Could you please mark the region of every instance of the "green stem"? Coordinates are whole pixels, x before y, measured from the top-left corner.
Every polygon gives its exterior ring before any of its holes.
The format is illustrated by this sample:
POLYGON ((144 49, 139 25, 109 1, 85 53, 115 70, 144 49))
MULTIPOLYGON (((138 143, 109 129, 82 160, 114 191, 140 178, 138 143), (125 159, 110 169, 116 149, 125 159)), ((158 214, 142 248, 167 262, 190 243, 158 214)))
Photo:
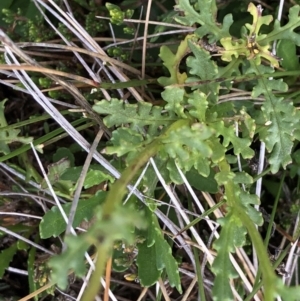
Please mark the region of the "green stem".
MULTIPOLYGON (((276 276, 273 270, 267 253, 262 239, 257 230, 253 222, 247 214, 246 215, 245 209, 242 205, 240 200, 237 196, 236 191, 237 187, 232 180, 228 180, 228 181, 225 185, 224 183, 226 196, 227 197, 228 205, 232 207, 233 213, 241 220, 243 224, 247 229, 248 233, 255 248, 260 264, 261 269, 263 274, 263 278, 265 293, 265 301, 273 301, 274 289, 274 283, 276 283, 276 276)), ((226 171, 230 171, 230 166, 224 159, 219 165, 221 170, 226 171)))
POLYGON ((159 140, 155 140, 144 149, 137 159, 137 160, 130 164, 123 172, 121 176, 114 184, 108 194, 105 202, 103 208, 103 216, 108 216, 112 214, 116 206, 120 204, 126 192, 126 189, 128 185, 140 168, 141 168, 147 163, 149 159, 157 153, 160 142, 159 140))
MULTIPOLYGON (((254 295, 258 292, 258 290, 262 287, 263 283, 262 281, 259 281, 258 277, 255 278, 257 278, 254 284, 252 292, 248 295, 244 301, 248 301, 253 300, 254 295)), ((283 260, 285 258, 289 251, 291 247, 290 243, 283 251, 275 262, 273 266, 274 271, 275 270, 283 260)))
POLYGON ((253 181, 255 182, 259 179, 266 175, 271 171, 271 167, 269 167, 266 169, 261 173, 254 177, 253 176, 253 181))
POLYGON ((19 158, 21 162, 25 169, 26 173, 26 182, 30 180, 32 177, 37 183, 41 183, 43 179, 39 173, 37 171, 33 165, 31 160, 29 159, 28 154, 29 153, 25 152, 21 154, 20 154, 19 158))
POLYGON ((200 255, 199 257, 199 253, 197 249, 198 248, 193 247, 193 252, 195 260, 196 266, 196 271, 198 288, 200 300, 206 301, 205 291, 203 283, 204 283, 203 275, 202 274, 201 269, 201 265, 199 261, 200 255))
MULTIPOLYGON (((28 125, 42 121, 52 118, 53 117, 48 114, 45 114, 38 117, 34 117, 23 121, 20 121, 16 123, 2 127, 1 128, 2 131, 7 131, 28 125)), ((61 116, 62 115, 67 115, 72 113, 68 110, 63 110, 65 111, 60 111, 61 116)))
POLYGON ((276 197, 274 203, 272 207, 272 212, 270 218, 266 236, 265 239, 265 247, 267 248, 269 244, 269 240, 271 236, 272 230, 274 226, 275 215, 276 215, 278 203, 280 198, 283 187, 284 182, 286 174, 286 171, 284 171, 283 176, 282 174, 281 179, 276 197))
MULTIPOLYGON (((107 196, 103 206, 103 216, 106 220, 110 219, 113 214, 115 209, 121 202, 126 192, 126 189, 128 185, 140 168, 153 156, 157 153, 159 147, 160 141, 159 139, 156 139, 146 147, 135 161, 125 169, 121 176, 112 186, 107 196)), ((82 298, 82 301, 89 301, 94 299, 99 290, 100 286, 100 278, 103 274, 105 269, 106 260, 111 256, 112 248, 113 247, 104 241, 97 246, 97 259, 96 263, 95 270, 89 282, 89 284, 82 298)))
POLYGON ((157 83, 157 79, 147 79, 143 80, 132 80, 124 82, 117 82, 113 83, 109 82, 101 82, 97 88, 110 89, 124 89, 130 87, 137 87, 146 85, 151 84, 155 84, 157 83))
POLYGON ((93 273, 86 290, 85 291, 82 297, 82 301, 89 301, 94 300, 100 288, 100 279, 104 273, 106 262, 111 253, 111 249, 107 243, 102 243, 97 246, 97 260, 95 264, 95 270, 93 273))
POLYGON ((245 212, 241 205, 239 205, 234 208, 234 210, 247 229, 250 236, 258 257, 263 275, 263 279, 265 292, 265 301, 274 301, 274 283, 276 283, 276 276, 273 270, 262 239, 257 230, 253 222, 245 212))

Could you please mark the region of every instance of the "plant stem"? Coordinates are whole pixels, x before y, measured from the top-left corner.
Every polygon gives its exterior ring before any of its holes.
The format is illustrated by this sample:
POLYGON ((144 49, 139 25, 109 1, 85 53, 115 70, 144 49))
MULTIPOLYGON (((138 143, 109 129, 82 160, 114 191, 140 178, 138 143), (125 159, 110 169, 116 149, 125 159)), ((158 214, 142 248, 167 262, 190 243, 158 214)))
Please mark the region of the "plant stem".
MULTIPOLYGON (((126 192, 126 188, 127 186, 141 167, 153 156, 157 153, 159 147, 160 141, 159 139, 156 139, 146 147, 135 161, 128 166, 124 171, 121 176, 112 186, 107 196, 103 206, 103 216, 106 220, 111 219, 115 209, 121 202, 126 192)), ((96 263, 95 270, 91 278, 88 286, 82 297, 82 301, 90 301, 94 299, 99 290, 100 286, 100 277, 103 275, 107 259, 111 256, 112 249, 112 245, 106 241, 105 240, 97 245, 97 259, 96 263)))
MULTIPOLYGON (((275 294, 275 290, 274 283, 276 283, 276 276, 274 272, 267 254, 263 241, 256 228, 253 222, 247 214, 244 207, 242 206, 241 201, 237 196, 236 191, 236 186, 232 180, 228 180, 228 181, 225 185, 224 183, 226 195, 229 205, 232 206, 233 213, 241 220, 243 224, 247 229, 248 233, 250 236, 260 262, 261 270, 263 274, 263 278, 265 293, 265 301, 272 301, 275 294)), ((224 159, 220 164, 221 170, 230 171, 230 166, 224 159)))
POLYGON ((246 213, 245 213, 243 208, 240 205, 235 208, 236 212, 239 216, 244 225, 247 229, 250 236, 260 262, 261 268, 263 274, 263 278, 265 293, 265 301, 272 301, 275 289, 274 285, 276 282, 276 276, 270 263, 266 250, 264 246, 263 241, 258 232, 254 224, 246 213))
POLYGON ((86 290, 85 290, 83 295, 82 297, 82 301, 89 301, 94 300, 94 299, 98 292, 100 288, 100 279, 104 273, 106 262, 111 252, 111 248, 108 243, 102 243, 97 246, 97 259, 95 265, 95 270, 92 275, 86 290))
POLYGON ((103 216, 108 217, 112 214, 116 206, 120 204, 124 195, 125 195, 127 186, 134 177, 137 172, 141 168, 146 164, 149 159, 157 153, 159 144, 159 140, 157 139, 148 145, 139 155, 137 159, 126 168, 123 172, 121 176, 113 185, 107 196, 106 200, 103 206, 103 216))

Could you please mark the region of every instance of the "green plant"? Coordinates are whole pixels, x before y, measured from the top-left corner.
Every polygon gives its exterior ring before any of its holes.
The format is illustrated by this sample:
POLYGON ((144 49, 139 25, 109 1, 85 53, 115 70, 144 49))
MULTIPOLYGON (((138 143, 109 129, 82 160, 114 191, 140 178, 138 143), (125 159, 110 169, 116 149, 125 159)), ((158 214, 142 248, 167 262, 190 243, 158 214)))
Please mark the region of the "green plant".
MULTIPOLYGON (((263 224, 262 214, 254 207, 260 204, 260 200, 253 190, 253 184, 266 173, 276 174, 295 160, 291 168, 294 177, 298 172, 297 152, 292 152, 300 138, 298 122, 300 115, 296 107, 298 94, 291 92, 299 75, 296 46, 300 46, 300 36, 298 32, 300 7, 296 5, 290 8, 287 22, 283 26, 270 15, 263 15, 261 6, 250 3, 247 10, 249 16, 244 20, 236 20, 241 30, 233 29, 240 36, 233 36, 232 28, 236 26, 231 14, 226 14, 221 21, 216 19, 218 12, 217 2, 179 0, 176 8, 175 21, 186 26, 196 26, 195 32, 186 35, 176 46, 161 46, 159 56, 164 67, 157 81, 162 88, 160 105, 154 105, 148 101, 130 99, 126 102, 115 97, 94 102, 93 110, 101 116, 106 127, 113 130, 104 148, 105 153, 122 172, 120 178, 115 181, 105 170, 91 165, 83 184, 85 189, 107 182, 110 191, 100 191, 94 196, 81 194, 73 224, 74 228, 84 219, 94 219, 87 232, 76 237, 71 235, 65 237, 65 252, 50 259, 49 264, 52 269, 52 284, 56 284, 63 289, 67 287, 69 273, 74 272, 78 276, 84 276, 87 270, 83 257, 92 245, 97 249, 96 269, 83 296, 84 301, 93 300, 99 290, 99 279, 104 273, 106 263, 113 255, 122 271, 132 264, 138 267, 137 276, 142 286, 151 286, 162 278, 168 279, 171 286, 182 292, 178 263, 172 253, 172 244, 164 237, 157 217, 161 212, 156 203, 150 200, 157 198, 159 189, 167 187, 159 176, 168 184, 186 184, 185 175, 192 186, 204 192, 216 193, 220 202, 189 224, 183 230, 190 228, 194 240, 200 245, 197 235, 193 230, 196 223, 222 206, 224 216, 216 220, 221 227, 220 236, 212 244, 217 253, 215 260, 206 249, 211 270, 214 274, 213 300, 234 300, 230 280, 237 278, 236 287, 242 286, 239 292, 243 299, 250 298, 263 286, 264 300, 270 301, 279 295, 285 300, 298 300, 300 293, 299 286, 291 287, 285 286, 275 272, 266 249, 272 226, 271 222, 265 244, 257 228, 263 224), (260 268, 251 292, 246 292, 232 259, 236 249, 246 246, 248 237, 256 252, 260 268), (241 161, 244 165, 255 156, 254 146, 256 142, 265 143, 268 153, 268 169, 255 178, 249 169, 241 170, 241 161), (125 206, 121 204, 132 181, 139 177, 141 168, 151 159, 153 167, 147 170, 138 187, 145 192, 142 205, 136 196, 131 196, 125 206), (119 244, 125 244, 138 251, 136 261, 119 253, 119 244), (242 91, 247 99, 237 102, 230 100, 230 91, 242 91), (283 60, 271 53, 271 43, 279 39, 278 54, 283 60), (159 167, 159 172, 154 170, 155 165, 159 167), (207 185, 201 185, 205 179, 207 185)), ((79 165, 75 166, 73 153, 60 148, 53 158, 54 164, 48 166, 48 176, 58 195, 71 199, 80 180, 82 169, 79 165)), ((41 238, 57 237, 68 227, 56 206, 44 215, 39 228, 41 238)), ((112 4, 107 4, 112 23, 119 26, 132 15, 132 10, 124 10, 112 4)), ((99 88, 118 89, 146 83, 140 80, 123 83, 99 83, 99 88)), ((0 118, 11 143, 19 133, 10 131, 2 113, 0 118)), ((2 147, 6 160, 12 157, 6 141, 2 147)), ((122 48, 111 48, 110 54, 123 57, 122 48)), ((34 167, 27 164, 27 178, 35 177, 34 167)), ((48 88, 51 82, 41 78, 38 84, 48 88)), ((67 216, 71 210, 71 203, 62 206, 67 216)), ((198 279, 201 275, 199 261, 195 259, 198 279)), ((204 289, 199 282, 199 290, 205 298, 204 289)), ((172 217, 172 223, 179 224, 178 218, 172 217)), ((20 142, 27 142, 23 137, 17 137, 20 142)), ((40 181, 41 187, 46 188, 45 181, 40 181)))
MULTIPOLYGON (((289 289, 284 287, 273 271, 261 238, 255 227, 263 222, 261 215, 251 206, 259 203, 259 198, 243 190, 241 184, 249 185, 253 184, 253 178, 247 173, 233 173, 226 157, 230 153, 248 159, 253 157, 254 153, 250 146, 254 138, 264 142, 270 154, 268 159, 272 173, 276 173, 281 167, 285 168, 291 161, 291 153, 294 140, 299 140, 299 129, 296 121, 300 116, 293 104, 274 92, 286 93, 288 86, 283 80, 267 79, 274 76, 275 67, 279 67, 279 61, 269 50, 271 41, 287 39, 300 46, 299 35, 293 30, 299 26, 299 6, 295 6, 290 9, 288 24, 281 26, 278 21, 265 33, 261 33, 261 26, 270 24, 273 16, 262 16, 261 8, 250 3, 248 10, 254 19, 252 24, 247 23, 242 29, 242 36, 238 39, 232 37, 228 31, 234 22, 230 15, 225 16, 222 25, 217 24, 215 17, 217 9, 213 1, 210 6, 202 1, 198 1, 198 6, 192 7, 188 1, 183 0, 178 2, 177 9, 185 15, 175 19, 185 25, 201 24, 193 35, 189 35, 183 40, 174 55, 166 45, 161 48, 160 56, 171 76, 159 78, 159 83, 165 87, 162 97, 167 104, 163 107, 153 106, 144 102, 136 104, 126 104, 114 98, 110 101, 102 100, 94 105, 94 110, 104 116, 104 123, 109 127, 116 126, 111 139, 112 146, 106 147, 106 153, 125 157, 128 165, 121 177, 112 187, 107 197, 102 211, 108 223, 115 218, 122 199, 126 192, 126 186, 141 167, 153 156, 164 163, 160 168, 160 172, 166 176, 167 181, 180 184, 183 180, 178 173, 175 163, 185 173, 195 168, 200 175, 207 177, 212 167, 217 171, 215 178, 219 186, 224 186, 224 196, 227 206, 226 216, 218 222, 223 226, 219 237, 214 246, 218 253, 212 267, 216 277, 213 293, 215 300, 232 300, 232 294, 228 280, 237 276, 228 255, 235 252, 235 248, 244 246, 247 232, 257 252, 261 268, 266 300, 272 300, 277 295, 288 295, 289 289), (222 86, 220 79, 229 78, 235 75, 242 77, 253 76, 251 84, 252 97, 264 96, 264 103, 258 107, 253 104, 247 108, 230 102, 224 109, 218 102, 222 86), (209 52, 201 46, 201 39, 207 36, 210 43, 219 43, 224 47, 217 47, 222 59, 214 61, 209 52), (186 72, 180 72, 179 67, 186 56, 186 72), (237 136, 235 131, 236 127, 242 130, 242 134, 237 136), (128 126, 121 127, 122 123, 128 126), (186 85, 191 88, 182 87, 186 85)), ((111 254, 111 244, 97 243, 98 251, 102 257, 98 257, 95 276, 92 280, 83 300, 90 300, 98 290, 96 283, 98 278, 103 272, 105 259, 111 254)), ((143 263, 138 261, 140 279, 143 284, 143 263)), ((145 244, 139 252, 150 252, 151 244, 145 244)), ((228 91, 234 83, 227 82, 225 87, 228 91)), ((178 279, 171 283, 179 288, 178 279)), ((63 271, 57 270, 56 278, 63 271)), ((154 276, 158 279, 160 272, 154 276)), ((295 292, 300 293, 299 287, 295 292)))

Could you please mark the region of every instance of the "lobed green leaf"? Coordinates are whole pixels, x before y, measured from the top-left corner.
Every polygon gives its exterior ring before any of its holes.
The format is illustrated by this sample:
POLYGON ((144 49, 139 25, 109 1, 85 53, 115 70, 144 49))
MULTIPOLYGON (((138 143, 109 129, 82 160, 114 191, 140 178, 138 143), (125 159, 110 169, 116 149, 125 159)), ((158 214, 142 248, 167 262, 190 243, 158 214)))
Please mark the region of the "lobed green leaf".
POLYGON ((79 237, 77 236, 69 236, 65 237, 65 243, 67 246, 67 250, 58 256, 52 257, 49 262, 49 265, 52 269, 51 278, 62 290, 66 289, 68 282, 68 275, 71 270, 79 277, 85 276, 86 268, 84 260, 84 255, 86 251, 89 247, 91 243, 85 238, 89 237, 89 234, 84 234, 79 237))
POLYGON ((181 118, 187 118, 186 114, 184 112, 185 107, 184 106, 186 101, 184 98, 185 91, 181 88, 169 86, 167 86, 166 88, 165 86, 165 91, 161 93, 161 94, 163 98, 167 103, 164 108, 169 111, 174 112, 181 118))
POLYGON ((205 141, 212 136, 213 132, 211 129, 204 124, 196 123, 191 126, 183 126, 180 128, 170 132, 169 135, 162 139, 161 139, 164 145, 164 149, 161 151, 160 155, 167 154, 171 158, 176 159, 179 167, 185 171, 190 170, 194 165, 203 176, 207 176, 209 173, 209 167, 205 158, 210 158, 213 152, 209 145, 205 141), (198 164, 200 159, 202 164, 198 164))
POLYGON ((196 30, 196 34, 200 37, 207 35, 209 36, 210 42, 214 42, 218 40, 223 37, 230 36, 229 29, 233 22, 231 14, 224 17, 222 26, 216 22, 217 7, 215 1, 198 0, 195 8, 191 5, 189 0, 181 0, 175 7, 176 10, 184 13, 184 16, 179 16, 175 17, 175 20, 180 23, 186 25, 191 26, 195 24, 199 24, 202 26, 196 30))
POLYGON ((161 77, 157 80, 161 85, 166 86, 174 84, 182 84, 186 81, 187 76, 185 72, 181 73, 179 70, 179 65, 181 61, 186 54, 188 50, 187 41, 190 37, 190 35, 189 35, 182 41, 181 41, 176 53, 175 55, 167 46, 162 46, 160 50, 160 54, 159 55, 163 62, 163 64, 168 70, 170 74, 170 77, 161 77))
POLYGON ((125 154, 131 152, 136 153, 139 149, 139 148, 143 146, 143 140, 144 142, 143 136, 135 131, 128 128, 118 128, 117 130, 113 131, 111 141, 113 145, 114 146, 110 146, 106 147, 106 152, 107 154, 111 154, 115 153, 116 154, 120 157, 125 154))
POLYGON ((149 126, 148 132, 151 135, 157 134, 158 127, 163 126, 169 125, 177 119, 172 111, 165 113, 162 112, 163 108, 144 102, 140 102, 137 104, 125 104, 122 100, 114 99, 114 98, 109 101, 103 100, 98 102, 92 107, 97 113, 107 115, 103 120, 106 126, 110 127, 115 126, 120 126, 124 124, 129 124, 132 130, 142 131, 144 126, 149 126))
POLYGON ((300 34, 295 32, 294 30, 300 26, 300 21, 299 17, 300 7, 299 5, 295 5, 290 8, 289 13, 289 21, 283 26, 280 25, 280 21, 276 20, 275 19, 274 25, 274 29, 260 41, 266 44, 268 44, 273 41, 278 40, 289 40, 293 42, 298 46, 300 46, 300 34))
MULTIPOLYGON (((278 97, 274 95, 273 90, 286 91, 288 86, 281 80, 269 80, 265 78, 261 78, 258 82, 252 93, 253 97, 256 97, 262 93, 266 99, 261 108, 265 119, 265 125, 260 132, 260 138, 265 142, 267 150, 271 153, 269 160, 272 173, 276 173, 282 165, 284 169, 292 161, 291 156, 291 151, 293 146, 293 142, 295 139, 299 139, 298 134, 299 127, 297 126, 300 115, 299 111, 297 111, 292 102, 285 101, 284 97, 278 97)), ((260 66, 256 69, 259 73, 264 72, 266 68, 260 66)))
POLYGON ((215 240, 214 247, 218 252, 217 256, 214 261, 212 266, 212 270, 216 275, 213 290, 214 300, 233 300, 233 297, 231 289, 229 285, 229 279, 236 278, 238 275, 232 265, 230 261, 229 254, 235 252, 235 248, 243 246, 245 242, 245 236, 247 232, 241 221, 234 213, 234 209, 223 218, 217 221, 223 226, 220 235, 219 239, 215 240))
POLYGON ((6 127, 8 125, 5 116, 4 112, 5 108, 5 104, 8 99, 4 99, 3 101, 0 101, 0 153, 2 153, 5 155, 10 153, 10 149, 8 145, 13 142, 20 142, 26 144, 28 144, 33 141, 33 137, 26 137, 18 136, 21 131, 22 130, 16 129, 12 129, 12 128, 5 130, 1 130, 2 127, 6 127))
POLYGON ((198 78, 193 77, 189 77, 186 81, 187 83, 197 81, 197 80, 208 81, 208 83, 193 87, 193 89, 198 89, 208 96, 208 99, 211 105, 217 103, 220 86, 220 84, 218 81, 214 81, 218 74, 218 69, 216 64, 211 58, 209 52, 205 50, 190 40, 188 40, 188 44, 190 48, 194 55, 187 58, 187 65, 190 69, 190 74, 198 76, 198 78))
POLYGON ((233 145, 234 154, 237 155, 241 154, 245 159, 248 158, 252 158, 254 154, 254 151, 249 147, 251 144, 251 139, 249 138, 241 138, 237 136, 236 136, 235 132, 234 125, 229 124, 229 126, 225 125, 224 121, 218 121, 214 123, 211 123, 211 128, 215 130, 217 136, 221 135, 223 138, 223 146, 227 148, 230 143, 233 145))

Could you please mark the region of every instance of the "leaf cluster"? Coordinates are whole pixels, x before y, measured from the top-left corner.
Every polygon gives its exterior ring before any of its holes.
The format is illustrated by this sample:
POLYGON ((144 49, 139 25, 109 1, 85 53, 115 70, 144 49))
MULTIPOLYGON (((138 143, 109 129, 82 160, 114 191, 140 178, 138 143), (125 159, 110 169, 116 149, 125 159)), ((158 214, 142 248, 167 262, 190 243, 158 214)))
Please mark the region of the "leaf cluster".
MULTIPOLYGON (((217 255, 209 267, 214 274, 214 286, 212 293, 214 300, 230 300, 234 299, 230 283, 239 281, 239 272, 232 263, 237 248, 243 248, 249 238, 258 256, 261 273, 257 273, 257 282, 262 285, 265 300, 270 301, 279 295, 288 300, 296 299, 289 292, 299 295, 299 288, 286 288, 279 280, 275 274, 257 226, 263 225, 262 215, 255 207, 261 204, 254 191, 255 180, 246 163, 255 156, 258 143, 264 143, 268 152, 266 161, 271 175, 288 168, 294 178, 299 175, 299 160, 297 152, 293 153, 300 138, 297 98, 290 91, 296 87, 299 66, 297 51, 300 41, 298 31, 300 6, 291 6, 285 25, 273 20, 273 16, 264 14, 260 5, 249 4, 245 11, 248 16, 247 20, 234 20, 233 14, 225 14, 217 21, 220 10, 216 1, 198 1, 179 0, 172 12, 165 16, 183 25, 196 27, 194 32, 183 37, 176 47, 163 45, 155 61, 159 60, 162 70, 157 81, 161 93, 151 94, 160 100, 151 103, 148 96, 145 100, 119 99, 113 91, 111 100, 101 99, 106 82, 100 84, 96 94, 88 93, 86 101, 93 101, 93 109, 102 119, 109 132, 102 143, 104 156, 122 171, 120 179, 116 180, 103 168, 98 168, 92 163, 82 184, 83 188, 72 226, 77 227, 84 221, 90 222, 87 232, 79 236, 66 235, 64 242, 65 251, 49 260, 52 271, 52 281, 62 288, 67 288, 69 274, 74 272, 76 276, 84 276, 87 270, 84 258, 91 245, 97 249, 98 255, 95 274, 83 300, 92 300, 99 289, 99 278, 102 274, 107 259, 115 253, 114 267, 119 261, 122 271, 130 265, 138 267, 137 276, 142 286, 151 287, 161 278, 168 279, 170 286, 182 292, 178 263, 172 253, 172 242, 164 237, 156 214, 162 211, 155 199, 162 198, 164 202, 166 197, 160 195, 161 188, 157 173, 150 167, 136 189, 143 189, 148 199, 142 205, 132 196, 126 205, 122 205, 129 186, 140 174, 140 169, 152 158, 159 168, 159 172, 167 184, 187 184, 182 172, 191 186, 203 192, 215 194, 212 198, 221 202, 223 217, 216 220, 221 229, 218 238, 212 243, 217 255), (114 245, 121 242, 137 251, 127 262, 123 253, 113 251, 114 245), (282 60, 271 52, 271 43, 278 40, 278 55, 282 56, 282 60), (239 36, 233 36, 233 27, 241 29, 239 36), (94 188, 100 190, 92 196, 88 193, 94 188), (296 163, 291 167, 292 159, 296 163)), ((82 169, 79 156, 74 156, 75 152, 67 148, 60 148, 52 157, 53 164, 48 164, 48 179, 58 194, 68 200, 72 200, 81 176, 82 169)), ((12 148, 16 143, 25 145, 18 154, 27 180, 34 179, 42 189, 47 189, 47 183, 41 177, 29 159, 26 145, 34 140, 13 126, 9 126, 5 116, 5 99, 0 104, 0 152, 7 158, 14 155, 12 148)), ((67 224, 57 206, 53 206, 43 217, 39 225, 39 235, 41 239, 56 238, 66 230, 67 224)), ((28 17, 26 32, 20 29, 22 22, 17 21, 15 30, 10 33, 28 41, 43 41, 41 34, 45 21, 28 17)), ((107 2, 105 10, 115 28, 123 27, 125 34, 132 33, 124 20, 132 17, 133 11, 107 2)), ((100 22, 93 26, 94 18, 102 9, 87 5, 86 1, 76 0, 74 6, 88 12, 85 25, 88 32, 95 35, 106 30, 108 26, 100 22)), ((10 23, 16 21, 23 13, 8 0, 4 20, 10 23)), ((18 249, 17 243, 0 253, 0 257, 9 263, 18 249)), ((54 81, 41 77, 34 80, 40 87, 51 90, 54 81)), ((108 52, 113 56, 130 58, 122 48, 111 47, 108 52)), ((128 83, 107 84, 118 90, 140 81, 135 80, 128 83)), ((34 143, 41 144, 62 133, 58 129, 55 135, 51 133, 34 143)), ((72 203, 68 202, 61 206, 66 215, 70 215, 72 203)), ((67 28, 57 23, 58 28, 71 40, 72 36, 67 28)), ((34 265, 35 249, 31 248, 29 258, 32 267, 34 265)), ((57 69, 67 71, 72 68, 67 64, 57 65, 57 69)), ((170 217, 176 225, 181 225, 177 217, 170 217)), ((0 275, 7 268, 7 264, 0 266, 0 275)), ((77 120, 72 123, 75 127, 81 124, 82 120, 77 120)), ((48 95, 55 97, 57 92, 54 88, 48 95)), ((212 209, 202 214, 199 219, 211 213, 212 209)), ((154 32, 160 32, 163 28, 157 27, 154 32)), ((54 37, 49 32, 45 39, 54 37)))
MULTIPOLYGON (((214 1, 209 5, 200 0, 193 8, 188 1, 183 0, 175 7, 184 14, 176 17, 177 21, 185 25, 200 25, 193 35, 188 35, 179 45, 175 54, 166 45, 161 48, 160 56, 169 73, 169 77, 161 77, 158 82, 166 87, 162 95, 165 104, 162 108, 143 102, 136 104, 122 104, 113 99, 112 102, 100 101, 93 106, 98 113, 105 115, 104 121, 106 125, 119 127, 111 140, 113 146, 107 147, 107 153, 120 155, 127 155, 128 163, 138 159, 138 154, 148 147, 154 141, 158 141, 156 156, 165 162, 166 171, 161 170, 172 183, 183 183, 177 171, 177 166, 185 173, 194 168, 204 177, 208 177, 213 167, 220 171, 214 176, 219 185, 225 185, 224 196, 227 200, 228 210, 225 218, 219 221, 223 227, 219 238, 213 246, 219 252, 212 268, 216 275, 216 287, 214 291, 215 300, 230 300, 232 294, 227 280, 236 276, 228 255, 234 252, 236 247, 242 247, 245 243, 245 236, 252 223, 262 224, 261 215, 251 206, 259 204, 259 200, 253 195, 242 191, 242 185, 252 185, 253 179, 245 173, 233 173, 227 161, 228 152, 248 160, 255 155, 251 145, 255 136, 267 144, 271 172, 276 173, 281 167, 285 168, 291 161, 291 153, 294 141, 299 139, 296 122, 299 118, 297 110, 291 101, 286 102, 285 98, 275 95, 287 91, 288 85, 281 80, 269 79, 264 75, 271 77, 275 67, 279 67, 279 60, 270 51, 270 43, 279 32, 297 45, 297 34, 292 30, 298 26, 298 6, 291 8, 287 25, 280 27, 278 22, 266 33, 261 33, 262 25, 271 25, 272 16, 263 16, 261 7, 250 3, 248 9, 253 19, 252 24, 247 23, 241 30, 245 35, 238 39, 230 35, 229 29, 233 22, 231 15, 225 16, 221 25, 217 23, 215 18, 217 10, 214 1), (219 79, 232 74, 258 76, 252 83, 252 98, 264 96, 264 104, 258 108, 253 105, 247 108, 232 105, 226 113, 220 109, 219 102, 221 89, 231 89, 232 83, 224 87, 219 79), (229 64, 225 67, 219 66, 202 43, 205 35, 210 43, 218 43, 223 46, 216 48, 221 55, 221 60, 229 64), (239 216, 242 210, 249 219, 244 220, 239 216), (237 134, 237 128, 243 129, 242 135, 237 134), (186 66, 181 72, 184 57, 186 66)), ((145 251, 150 257, 155 250, 145 241, 141 246, 141 259, 145 251)), ((265 279, 267 298, 277 293, 265 279)), ((276 277, 267 264, 264 277, 276 277)), ((261 246, 261 242, 257 237, 257 244, 261 246)), ((154 273, 159 271, 152 267, 154 273)))

